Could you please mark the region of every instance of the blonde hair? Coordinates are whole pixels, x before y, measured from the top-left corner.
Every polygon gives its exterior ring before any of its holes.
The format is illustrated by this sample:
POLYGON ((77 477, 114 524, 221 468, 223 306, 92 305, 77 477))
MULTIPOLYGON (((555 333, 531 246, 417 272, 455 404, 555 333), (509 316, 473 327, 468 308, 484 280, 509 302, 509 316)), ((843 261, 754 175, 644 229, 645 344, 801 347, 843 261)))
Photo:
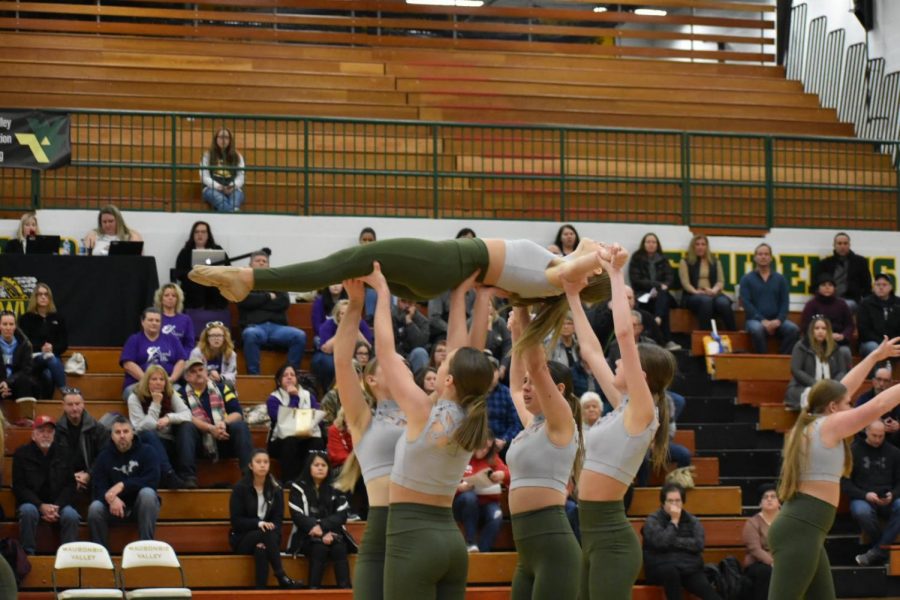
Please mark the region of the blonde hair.
POLYGON ((146 369, 135 389, 135 394, 139 399, 143 400, 151 397, 151 393, 149 389, 149 382, 150 378, 154 373, 161 372, 165 381, 165 387, 163 391, 163 396, 168 399, 172 398, 175 393, 167 372, 161 365, 153 364, 146 369))
POLYGON ((30 211, 25 213, 21 216, 17 230, 16 237, 20 242, 25 239, 24 232, 24 228, 27 221, 33 219, 35 224, 35 234, 40 236, 40 231, 37 219, 36 212, 30 211))
POLYGON ((822 315, 816 315, 810 321, 807 331, 807 340, 808 344, 820 361, 827 361, 837 348, 837 344, 833 336, 832 326, 829 318, 822 315), (821 343, 816 340, 814 334, 815 324, 822 321, 825 324, 827 333, 825 341, 821 343))
POLYGON ((36 298, 38 290, 42 288, 47 292, 49 300, 48 313, 57 313, 57 308, 53 299, 53 294, 51 288, 45 283, 39 282, 36 283, 33 291, 29 299, 26 312, 31 313, 37 313, 37 309, 36 298))
POLYGON ((340 311, 341 307, 349 305, 349 299, 339 299, 334 305, 331 312, 331 316, 334 321, 339 324, 340 320, 339 319, 340 311))
POLYGON ((95 231, 98 235, 103 235, 102 222, 102 215, 107 214, 112 215, 116 221, 116 234, 119 239, 125 241, 130 240, 131 235, 131 231, 126 224, 120 210, 115 206, 110 204, 101 208, 98 214, 98 225, 95 231))
POLYGON ((221 356, 225 359, 229 359, 234 353, 234 345, 229 329, 222 324, 216 324, 208 323, 201 332, 198 341, 198 347, 204 358, 208 361, 216 357, 212 349, 209 344, 209 335, 212 329, 220 329, 224 336, 223 345, 221 351, 221 356))
MULTIPOLYGON (((807 432, 809 426, 822 416, 830 404, 840 402, 849 391, 842 383, 832 380, 826 379, 818 382, 811 388, 808 398, 808 407, 802 410, 784 444, 782 465, 778 490, 778 495, 783 502, 790 500, 799 492, 800 474, 808 463, 809 436, 807 432)), ((844 455, 843 476, 848 478, 852 470, 853 462, 849 441, 845 437, 843 441, 844 455)))
POLYGON ((175 292, 177 300, 175 310, 176 314, 182 313, 184 305, 184 295, 182 290, 178 284, 169 282, 163 285, 155 291, 153 304, 160 312, 162 315, 163 308, 161 302, 165 291, 170 289, 175 292))
POLYGON ((686 262, 691 265, 695 265, 698 259, 695 250, 695 242, 703 238, 707 243, 707 253, 705 257, 710 264, 715 264, 716 258, 712 253, 708 237, 703 234, 696 234, 691 239, 689 243, 685 258, 686 262))
MULTIPOLYGON (((347 493, 352 492, 361 476, 361 468, 354 448, 348 455, 341 468, 340 474, 335 481, 334 486, 337 489, 347 493)), ((361 386, 363 396, 371 410, 377 404, 375 394, 368 381, 368 377, 373 377, 378 366, 378 362, 377 357, 372 357, 363 369, 361 386)), ((339 418, 343 418, 343 407, 338 412, 339 418)), ((338 419, 336 418, 334 423, 337 424, 338 419)))

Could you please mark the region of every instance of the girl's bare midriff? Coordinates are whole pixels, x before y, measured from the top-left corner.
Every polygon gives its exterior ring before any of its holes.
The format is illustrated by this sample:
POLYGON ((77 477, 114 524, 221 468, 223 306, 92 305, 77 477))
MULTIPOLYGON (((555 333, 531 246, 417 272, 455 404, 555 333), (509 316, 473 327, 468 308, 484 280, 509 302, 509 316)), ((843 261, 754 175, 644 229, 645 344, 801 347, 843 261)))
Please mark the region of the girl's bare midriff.
POLYGON ((583 469, 580 476, 578 484, 578 494, 579 500, 594 501, 611 501, 622 500, 629 486, 607 475, 583 469))
POLYGON ((564 506, 566 501, 566 495, 558 491, 545 487, 521 487, 509 492, 508 499, 510 514, 514 515, 542 509, 553 506, 564 506))
POLYGON ((815 497, 834 506, 838 506, 840 497, 840 487, 838 483, 818 480, 811 480, 809 481, 804 481, 799 484, 799 492, 815 497))
POLYGON ((385 475, 366 483, 366 489, 370 506, 384 507, 389 505, 390 495, 390 475, 385 475))
POLYGON ((452 506, 453 496, 421 493, 390 481, 390 503, 414 503, 447 508, 452 506))
POLYGON ((484 239, 483 241, 488 251, 489 257, 489 261, 487 271, 484 275, 482 282, 484 285, 491 286, 495 285, 499 279, 505 263, 506 247, 505 241, 501 239, 484 239))

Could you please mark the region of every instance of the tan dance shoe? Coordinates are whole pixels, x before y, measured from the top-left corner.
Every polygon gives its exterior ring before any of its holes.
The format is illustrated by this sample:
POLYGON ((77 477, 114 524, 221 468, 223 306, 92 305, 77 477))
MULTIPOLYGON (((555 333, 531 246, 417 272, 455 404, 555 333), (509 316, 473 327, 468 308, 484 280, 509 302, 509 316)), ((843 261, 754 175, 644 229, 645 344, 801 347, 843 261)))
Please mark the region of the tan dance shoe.
POLYGON ((189 279, 201 285, 218 288, 223 296, 230 301, 239 302, 246 298, 252 289, 252 283, 248 284, 241 275, 243 268, 231 266, 216 266, 196 265, 188 274, 189 279))

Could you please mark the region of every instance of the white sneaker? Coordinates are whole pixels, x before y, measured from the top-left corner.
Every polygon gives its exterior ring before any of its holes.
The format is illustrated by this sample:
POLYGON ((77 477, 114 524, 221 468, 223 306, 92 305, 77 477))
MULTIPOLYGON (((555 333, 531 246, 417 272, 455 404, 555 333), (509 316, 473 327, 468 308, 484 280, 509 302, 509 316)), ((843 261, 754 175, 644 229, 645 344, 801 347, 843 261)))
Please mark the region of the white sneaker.
POLYGON ((467 546, 467 551, 470 553, 475 553, 479 552, 479 549, 477 545, 473 544, 467 546))
POLYGON ((671 351, 677 351, 682 349, 682 346, 673 341, 668 341, 665 346, 665 349, 671 351))

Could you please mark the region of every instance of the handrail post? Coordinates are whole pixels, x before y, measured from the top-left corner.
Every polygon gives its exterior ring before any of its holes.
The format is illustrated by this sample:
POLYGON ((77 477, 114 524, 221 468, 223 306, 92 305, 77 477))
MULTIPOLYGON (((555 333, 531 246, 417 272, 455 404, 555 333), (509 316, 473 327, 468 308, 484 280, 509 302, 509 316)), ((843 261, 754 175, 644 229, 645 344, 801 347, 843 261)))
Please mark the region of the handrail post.
POLYGON ((690 146, 690 134, 687 132, 681 132, 681 177, 682 199, 682 213, 683 225, 690 226, 692 218, 691 205, 691 169, 690 146))
POLYGON ((440 203, 439 192, 439 126, 436 122, 432 127, 432 184, 433 218, 439 218, 440 203))
POLYGON ((895 204, 897 215, 897 229, 900 230, 900 142, 895 142, 894 147, 893 154, 895 158, 894 161, 894 165, 896 185, 896 200, 895 204))
POLYGON ((170 169, 171 175, 171 184, 170 188, 171 196, 171 212, 177 212, 177 177, 178 173, 177 164, 177 134, 176 115, 172 113, 169 117, 170 123, 171 145, 170 152, 171 165, 170 169))
POLYGON ((771 229, 774 225, 774 161, 773 140, 771 136, 765 136, 764 141, 765 167, 765 191, 766 213, 766 225, 767 229, 771 229))
POLYGON ((310 189, 309 180, 310 176, 309 171, 309 120, 304 117, 303 122, 303 187, 304 191, 303 212, 303 216, 309 216, 310 212, 310 189))
POLYGON ((40 208, 41 182, 41 171, 34 169, 31 172, 31 201, 32 209, 36 210, 40 208))
POLYGON ((567 170, 566 159, 566 130, 563 128, 560 129, 560 214, 560 222, 565 222, 569 220, 566 216, 566 174, 567 170))

